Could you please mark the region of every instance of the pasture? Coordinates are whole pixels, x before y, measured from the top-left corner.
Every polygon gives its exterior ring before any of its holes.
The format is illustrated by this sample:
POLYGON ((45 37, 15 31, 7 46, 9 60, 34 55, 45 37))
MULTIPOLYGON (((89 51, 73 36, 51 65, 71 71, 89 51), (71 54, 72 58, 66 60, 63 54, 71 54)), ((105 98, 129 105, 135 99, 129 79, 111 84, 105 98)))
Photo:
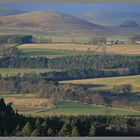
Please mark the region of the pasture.
MULTIPOLYGON (((46 110, 37 112, 27 113, 28 115, 39 116, 56 115, 102 115, 107 113, 105 113, 107 109, 107 108, 102 106, 98 106, 85 104, 77 102, 63 102, 63 103, 59 105, 55 108, 49 109, 51 110, 46 110)), ((140 112, 128 110, 116 108, 112 108, 109 114, 107 115, 111 114, 109 115, 140 115, 140 112)))
POLYGON ((90 52, 79 51, 71 50, 61 50, 49 49, 35 48, 27 48, 29 49, 25 48, 27 49, 21 49, 21 54, 24 56, 40 57, 45 57, 52 58, 56 57, 69 56, 78 55, 85 54, 89 54, 90 52))
POLYGON ((133 87, 133 91, 136 92, 140 92, 140 75, 136 75, 138 76, 129 76, 119 77, 103 78, 86 79, 76 80, 64 81, 60 81, 60 83, 69 83, 82 86, 85 87, 86 87, 94 91, 107 91, 112 89, 114 85, 129 84, 131 84, 133 87))
MULTIPOLYGON (((60 103, 59 105, 55 106, 52 104, 51 99, 47 98, 38 98, 37 99, 36 94, 7 94, 1 93, 0 96, 4 98, 6 103, 10 103, 11 102, 15 110, 18 110, 19 113, 26 115, 39 116, 58 115, 98 115, 105 114, 107 108, 103 106, 99 106, 87 104, 82 103, 78 102, 71 102, 69 101, 60 103)), ((138 111, 124 109, 116 108, 111 108, 110 114, 113 115, 140 115, 140 112, 138 111)))
MULTIPOLYGON (((50 52, 54 50, 53 54, 58 55, 58 54, 62 55, 77 54, 84 52, 89 53, 104 53, 102 52, 111 53, 121 54, 130 55, 140 55, 140 44, 125 44, 107 45, 95 45, 77 44, 72 44, 65 43, 61 44, 26 44, 18 46, 18 48, 24 53, 22 54, 33 55, 36 51, 36 55, 42 53, 43 56, 45 54, 42 52, 46 50, 46 53, 48 50, 48 54, 46 55, 49 55, 49 49, 50 51, 50 52)), ((51 52, 50 54, 52 55, 51 52)))

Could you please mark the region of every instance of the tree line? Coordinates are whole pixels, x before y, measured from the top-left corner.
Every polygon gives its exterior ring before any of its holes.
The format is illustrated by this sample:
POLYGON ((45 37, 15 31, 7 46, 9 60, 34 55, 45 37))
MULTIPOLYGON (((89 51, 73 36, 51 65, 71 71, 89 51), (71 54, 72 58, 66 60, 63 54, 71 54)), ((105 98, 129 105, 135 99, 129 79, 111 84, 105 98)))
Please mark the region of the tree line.
POLYGON ((27 43, 32 43, 33 36, 31 35, 0 35, 0 44, 27 44, 25 43, 29 44, 27 43))
POLYGON ((1 74, 0 77, 2 79, 7 79, 16 80, 16 81, 21 79, 21 81, 25 80, 30 81, 38 81, 43 80, 47 81, 50 80, 55 81, 72 80, 78 79, 95 78, 105 77, 122 76, 135 75, 140 73, 140 70, 135 70, 134 68, 130 69, 126 68, 119 68, 115 69, 83 69, 80 70, 78 69, 72 70, 68 70, 56 71, 48 72, 32 73, 33 72, 21 74, 20 71, 17 75, 13 76, 8 76, 8 73, 4 78, 1 74))
POLYGON ((54 99, 54 104, 60 101, 64 101, 68 100, 75 101, 80 101, 86 103, 88 103, 104 105, 106 104, 103 98, 98 94, 92 95, 87 89, 69 84, 60 84, 56 82, 52 81, 41 81, 33 83, 34 82, 24 81, 20 81, 20 82, 9 80, 0 80, 0 93, 6 93, 13 94, 11 93, 23 94, 34 93, 34 95, 38 98, 49 98, 54 99))
POLYGON ((85 69, 106 69, 125 68, 131 68, 135 67, 136 70, 138 70, 140 66, 140 57, 138 56, 133 56, 117 55, 113 55, 107 54, 109 55, 99 54, 94 54, 92 55, 87 55, 71 56, 55 58, 37 57, 25 57, 18 55, 20 56, 6 57, 1 57, 0 60, 0 67, 13 67, 20 68, 18 67, 26 68, 30 68, 34 67, 39 68, 43 68, 60 69, 68 70, 75 69, 80 69, 78 70, 85 69))
POLYGON ((39 77, 33 74, 31 77, 26 74, 25 75, 27 76, 23 77, 18 76, 12 77, 1 77, 0 80, 0 93, 6 93, 10 94, 14 93, 19 94, 27 94, 34 93, 35 97, 40 98, 46 98, 53 99, 54 103, 54 105, 60 102, 68 100, 73 101, 78 101, 83 103, 100 105, 114 107, 119 107, 128 108, 126 109, 132 108, 136 110, 140 110, 140 101, 139 103, 140 98, 138 94, 134 94, 132 90, 132 85, 116 85, 111 89, 113 90, 103 91, 92 91, 83 86, 83 87, 78 85, 68 84, 61 84, 56 81, 45 80, 39 79, 39 77))
POLYGON ((124 55, 106 54, 99 54, 85 55, 71 56, 55 58, 37 57, 22 56, 20 50, 16 47, 0 47, 0 55, 1 53, 0 62, 0 67, 5 68, 15 68, 48 68, 53 69, 74 70, 96 69, 108 69, 125 68, 134 69, 132 70, 136 72, 139 71, 140 65, 140 57, 138 56, 128 56, 124 55))

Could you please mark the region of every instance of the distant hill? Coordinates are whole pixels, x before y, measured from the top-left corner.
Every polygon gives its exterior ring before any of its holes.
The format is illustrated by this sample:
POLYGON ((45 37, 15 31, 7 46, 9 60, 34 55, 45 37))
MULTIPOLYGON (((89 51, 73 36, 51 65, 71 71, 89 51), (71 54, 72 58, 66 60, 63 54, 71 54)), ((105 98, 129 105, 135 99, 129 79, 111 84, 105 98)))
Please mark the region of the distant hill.
POLYGON ((0 18, 0 28, 4 29, 21 30, 25 31, 42 32, 56 33, 79 34, 104 34, 110 32, 107 27, 100 26, 96 24, 88 22, 88 21, 66 14, 58 12, 50 11, 37 11, 39 12, 35 12, 20 14, 11 16, 1 17, 0 18))
POLYGON ((121 24, 120 27, 132 27, 130 28, 134 27, 138 27, 139 26, 135 21, 131 20, 127 21, 126 21, 121 24))
POLYGON ((129 20, 133 21, 132 20, 139 24, 140 24, 140 13, 138 12, 134 12, 120 11, 104 10, 96 11, 92 10, 94 11, 90 11, 82 13, 79 15, 77 16, 83 18, 91 22, 92 22, 102 25, 106 25, 119 26, 122 22, 127 21, 131 21, 129 20))
MULTIPOLYGON (((138 26, 134 28, 123 28, 119 26, 107 26, 99 25, 95 22, 96 23, 83 19, 67 14, 59 12, 53 11, 38 11, 34 12, 24 13, 13 15, 0 17, 0 34, 10 34, 27 35, 25 34, 31 35, 35 35, 40 37, 40 35, 59 38, 60 36, 64 38, 67 36, 72 39, 70 40, 74 40, 74 38, 86 36, 87 39, 88 37, 88 40, 92 38, 96 35, 97 36, 102 36, 107 35, 105 36, 120 35, 126 35, 126 36, 138 34, 140 33, 140 26, 138 26)), ((131 21, 131 27, 133 25, 134 27, 134 21, 133 23, 131 21)), ((124 21, 120 23, 122 24, 124 21)), ((104 24, 104 22, 101 23, 104 24)), ((103 17, 102 20, 104 19, 103 17)), ((130 20, 129 23, 130 25, 130 20)), ((137 20, 136 23, 137 25, 137 20)))
POLYGON ((19 14, 24 12, 19 10, 18 10, 6 7, 0 7, 0 16, 6 16, 19 14))

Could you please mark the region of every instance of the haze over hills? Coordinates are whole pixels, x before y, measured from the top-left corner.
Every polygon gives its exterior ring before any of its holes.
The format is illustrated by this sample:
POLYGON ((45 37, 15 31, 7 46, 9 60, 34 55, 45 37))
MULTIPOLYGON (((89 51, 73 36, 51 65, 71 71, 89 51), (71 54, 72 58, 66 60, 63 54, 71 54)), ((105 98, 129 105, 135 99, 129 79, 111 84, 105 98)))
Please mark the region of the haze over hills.
POLYGON ((134 27, 138 27, 139 26, 135 21, 131 20, 127 21, 125 21, 119 26, 122 27, 132 27, 130 28, 134 27))
MULTIPOLYGON (((110 17, 102 16, 106 13, 102 13, 98 19, 99 19, 103 20, 101 21, 102 25, 98 24, 95 24, 97 20, 98 14, 96 16, 95 23, 87 18, 83 19, 84 15, 82 18, 60 12, 52 11, 36 11, 34 12, 22 13, 14 15, 4 16, 0 17, 0 31, 4 34, 33 34, 40 35, 38 34, 48 35, 52 34, 50 35, 64 36, 69 35, 73 37, 75 35, 85 35, 89 38, 90 38, 96 35, 96 36, 100 36, 125 35, 130 35, 139 34, 140 32, 140 26, 134 26, 130 28, 123 28, 119 26, 120 25, 125 22, 126 17, 122 23, 118 18, 112 17, 115 14, 111 13, 113 14, 110 13, 110 17), (117 20, 121 23, 118 26, 108 26, 105 24, 106 19, 110 19, 111 21, 111 17, 113 21, 117 20)), ((140 18, 138 14, 134 16, 138 18, 140 18)), ((116 17, 120 15, 121 14, 116 14, 116 17)))
POLYGON ((139 24, 140 24, 140 12, 123 11, 119 11, 119 10, 117 11, 109 10, 100 10, 96 11, 90 11, 84 12, 79 15, 79 17, 83 18, 91 22, 98 23, 96 24, 111 26, 109 25, 113 26, 117 26, 121 24, 123 22, 132 20, 139 24))
POLYGON ((22 30, 42 32, 60 33, 83 34, 103 34, 108 31, 105 27, 97 25, 98 24, 91 23, 85 20, 80 19, 70 15, 58 12, 52 11, 36 11, 38 12, 33 12, 16 15, 11 16, 3 17, 0 18, 1 28, 6 28, 11 29, 22 30))
POLYGON ((0 7, 0 16, 3 16, 14 15, 23 13, 23 11, 14 9, 13 8, 5 7, 0 7))

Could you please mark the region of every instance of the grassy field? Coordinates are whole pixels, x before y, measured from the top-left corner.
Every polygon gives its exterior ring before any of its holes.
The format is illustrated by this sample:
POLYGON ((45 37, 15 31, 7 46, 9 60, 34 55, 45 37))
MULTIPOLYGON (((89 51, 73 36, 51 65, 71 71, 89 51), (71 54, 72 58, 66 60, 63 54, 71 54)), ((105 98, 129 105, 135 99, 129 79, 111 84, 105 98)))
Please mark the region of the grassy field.
POLYGON ((25 48, 27 49, 21 49, 22 55, 25 56, 36 56, 34 57, 39 56, 45 56, 51 58, 65 56, 78 55, 85 54, 89 54, 90 52, 77 51, 71 50, 60 50, 50 49, 36 48, 27 48, 29 49, 25 48))
MULTIPOLYGON (((30 115, 39 116, 56 115, 98 115, 105 114, 105 112, 106 108, 104 107, 91 105, 75 102, 65 102, 63 103, 57 107, 46 111, 47 110, 43 111, 40 111, 36 113, 31 113, 32 114, 30 115)), ((121 109, 116 108, 112 108, 110 114, 113 115, 140 115, 140 112, 133 111, 121 109)), ((30 113, 26 113, 29 115, 30 113)))
POLYGON ((101 78, 87 79, 79 80, 63 81, 59 83, 70 83, 83 86, 91 89, 94 91, 98 91, 96 92, 100 91, 111 90, 114 85, 129 84, 131 84, 133 87, 133 91, 136 92, 140 92, 140 75, 136 75, 138 76, 131 76, 119 77, 105 78, 101 78))
MULTIPOLYGON (((36 94, 0 94, 0 97, 2 97, 4 98, 6 103, 12 102, 15 110, 18 110, 18 112, 27 115, 38 116, 57 115, 95 115, 100 115, 105 113, 106 108, 102 106, 98 106, 85 104, 77 102, 63 102, 59 105, 56 107, 53 105, 50 99, 38 98, 34 95, 36 94)), ((121 115, 140 115, 140 112, 131 110, 128 110, 116 108, 112 108, 111 110, 111 114, 114 115, 116 114, 121 115)))
POLYGON ((20 73, 21 75, 25 73, 32 73, 30 72, 37 73, 52 72, 55 71, 62 71, 60 70, 52 69, 38 68, 0 68, 0 74, 5 77, 6 76, 14 76, 20 73))
POLYGON ((74 54, 78 53, 87 52, 91 51, 91 53, 101 52, 112 53, 120 54, 135 55, 140 55, 140 45, 138 44, 128 44, 110 45, 105 45, 99 46, 95 45, 77 44, 25 44, 18 47, 23 51, 23 54, 27 54, 32 55, 32 53, 36 53, 35 55, 42 53, 44 55, 43 51, 48 51, 48 54, 46 55, 49 55, 49 49, 50 51, 51 56, 52 54, 51 50, 56 50, 53 53, 54 54, 59 55, 57 54, 63 55, 64 52, 64 55, 74 54))

